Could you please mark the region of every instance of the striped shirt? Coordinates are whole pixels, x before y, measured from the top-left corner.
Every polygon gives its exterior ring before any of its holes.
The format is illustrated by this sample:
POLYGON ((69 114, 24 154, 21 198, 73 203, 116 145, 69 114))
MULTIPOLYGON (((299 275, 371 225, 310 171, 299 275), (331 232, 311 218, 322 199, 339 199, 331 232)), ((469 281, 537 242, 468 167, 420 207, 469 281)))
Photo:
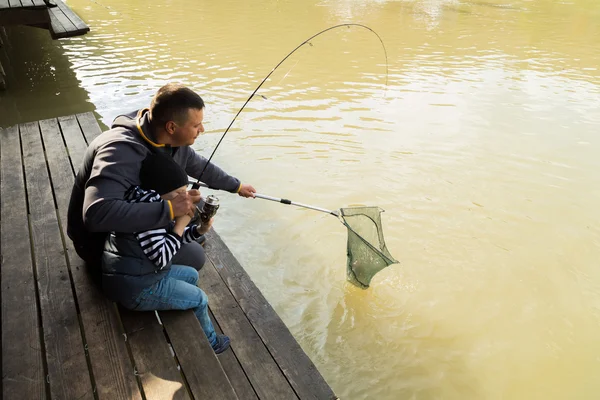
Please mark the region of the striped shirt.
MULTIPOLYGON (((177 252, 181 247, 183 243, 189 243, 198 239, 202 236, 197 231, 197 225, 188 226, 185 229, 182 237, 170 229, 174 226, 170 223, 169 230, 166 228, 153 229, 141 232, 134 233, 144 253, 160 270, 170 265, 172 259, 177 252)), ((145 202, 147 203, 163 201, 158 193, 142 189, 138 186, 132 186, 125 194, 125 200, 130 203, 136 203, 145 202)))

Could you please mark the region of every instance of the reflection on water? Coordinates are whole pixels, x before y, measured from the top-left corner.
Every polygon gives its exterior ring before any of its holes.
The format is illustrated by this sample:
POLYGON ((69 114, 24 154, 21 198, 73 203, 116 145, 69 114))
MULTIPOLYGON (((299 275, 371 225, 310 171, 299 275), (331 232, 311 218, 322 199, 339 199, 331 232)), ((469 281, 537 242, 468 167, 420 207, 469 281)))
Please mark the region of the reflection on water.
POLYGON ((88 36, 51 42, 44 31, 11 30, 14 80, 9 91, 1 96, 0 125, 94 109, 106 125, 120 112, 145 106, 157 87, 168 81, 182 82, 199 91, 207 102, 206 134, 197 140, 197 150, 209 154, 240 105, 280 59, 303 40, 328 26, 344 22, 366 23, 382 36, 389 55, 389 82, 386 87, 383 52, 376 36, 357 28, 334 30, 301 49, 278 69, 240 116, 215 156, 216 162, 262 192, 332 209, 352 205, 378 205, 387 211, 382 215, 388 248, 402 264, 389 267, 374 278, 371 289, 364 292, 345 283, 345 228, 329 216, 258 200, 249 201, 219 193, 223 204, 216 227, 338 394, 348 399, 595 399, 600 388, 595 378, 600 371, 600 269, 599 161, 600 87, 600 3, 594 0, 550 1, 369 0, 315 0, 300 2, 223 0, 219 2, 68 0, 93 29, 88 36))

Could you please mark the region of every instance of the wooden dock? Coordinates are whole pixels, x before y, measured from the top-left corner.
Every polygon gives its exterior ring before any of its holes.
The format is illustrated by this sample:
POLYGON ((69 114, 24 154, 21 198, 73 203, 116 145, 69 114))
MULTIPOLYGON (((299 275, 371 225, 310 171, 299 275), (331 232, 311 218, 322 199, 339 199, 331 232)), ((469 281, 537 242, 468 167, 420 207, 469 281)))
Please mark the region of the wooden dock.
MULTIPOLYGON (((52 39, 58 39, 82 35, 90 31, 89 26, 61 0, 51 0, 58 6, 49 8, 43 0, 0 0, 0 29, 3 31, 5 26, 17 25, 22 25, 46 29, 50 32, 52 39)), ((4 70, 0 62, 0 89, 5 89, 6 76, 4 70)), ((0 48, 3 44, 2 37, 0 33, 0 48)))
POLYGON ((332 390, 218 235, 213 230, 208 236, 206 247, 208 261, 200 273, 200 286, 208 295, 211 314, 217 330, 224 330, 231 338, 231 348, 216 357, 192 311, 134 312, 123 310, 103 297, 92 283, 66 234, 68 200, 74 178, 88 143, 101 133, 93 114, 87 113, 0 128, 1 230, 1 318, 2 334, 1 391, 3 399, 159 399, 337 399, 332 390))

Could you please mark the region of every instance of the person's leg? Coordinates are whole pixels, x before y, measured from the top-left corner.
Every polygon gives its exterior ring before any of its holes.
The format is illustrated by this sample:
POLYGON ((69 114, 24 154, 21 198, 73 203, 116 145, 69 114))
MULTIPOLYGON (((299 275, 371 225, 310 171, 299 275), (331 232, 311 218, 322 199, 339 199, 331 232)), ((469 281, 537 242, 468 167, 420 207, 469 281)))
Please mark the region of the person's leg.
POLYGON ((172 264, 184 265, 193 267, 197 270, 201 269, 206 261, 206 256, 203 247, 199 243, 195 242, 183 244, 179 251, 175 255, 172 260, 172 264))
POLYGON ((208 299, 205 293, 199 288, 193 284, 181 280, 186 277, 190 280, 193 276, 197 281, 197 272, 194 268, 185 266, 177 266, 174 272, 172 269, 164 278, 151 287, 146 289, 141 293, 136 302, 137 304, 133 309, 137 311, 168 310, 180 310, 193 309, 196 316, 199 321, 202 328, 215 352, 219 353, 225 350, 229 345, 229 338, 221 335, 217 335, 209 316, 207 307, 208 299))
POLYGON ((184 265, 177 265, 173 264, 168 274, 168 277, 189 283, 196 286, 198 281, 198 272, 195 268, 184 265))

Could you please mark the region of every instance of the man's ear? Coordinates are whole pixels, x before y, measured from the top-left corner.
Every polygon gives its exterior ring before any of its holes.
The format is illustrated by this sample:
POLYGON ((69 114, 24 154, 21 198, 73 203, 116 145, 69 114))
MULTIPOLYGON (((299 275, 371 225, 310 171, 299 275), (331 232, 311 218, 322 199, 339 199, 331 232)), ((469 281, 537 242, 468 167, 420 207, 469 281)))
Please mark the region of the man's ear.
POLYGON ((167 133, 171 135, 174 134, 177 124, 173 121, 168 121, 165 125, 165 129, 167 132, 167 133))

